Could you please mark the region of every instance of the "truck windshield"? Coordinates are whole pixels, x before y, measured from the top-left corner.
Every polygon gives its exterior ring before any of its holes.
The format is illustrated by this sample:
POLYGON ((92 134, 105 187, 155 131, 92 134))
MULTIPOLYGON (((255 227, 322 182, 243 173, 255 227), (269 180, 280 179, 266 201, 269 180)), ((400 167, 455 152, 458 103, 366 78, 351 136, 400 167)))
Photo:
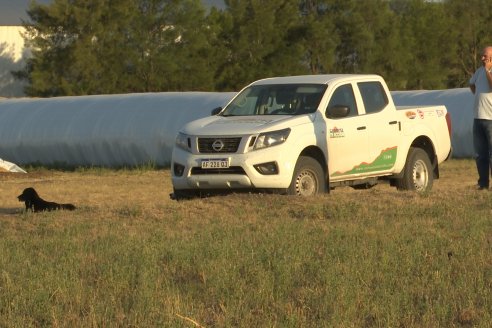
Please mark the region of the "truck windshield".
POLYGON ((238 95, 234 99, 222 112, 220 115, 227 116, 275 115, 299 115, 316 112, 325 90, 327 86, 318 84, 282 84, 280 85, 257 85, 251 86, 245 89, 238 95))

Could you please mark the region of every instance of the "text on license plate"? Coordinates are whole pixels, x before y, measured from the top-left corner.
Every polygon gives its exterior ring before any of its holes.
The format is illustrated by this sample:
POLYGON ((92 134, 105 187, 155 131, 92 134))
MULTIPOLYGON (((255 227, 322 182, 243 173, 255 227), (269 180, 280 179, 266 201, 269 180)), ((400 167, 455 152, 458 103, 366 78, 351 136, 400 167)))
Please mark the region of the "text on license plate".
POLYGON ((201 168, 206 169, 224 168, 228 168, 229 166, 229 160, 227 159, 202 159, 201 164, 201 168))

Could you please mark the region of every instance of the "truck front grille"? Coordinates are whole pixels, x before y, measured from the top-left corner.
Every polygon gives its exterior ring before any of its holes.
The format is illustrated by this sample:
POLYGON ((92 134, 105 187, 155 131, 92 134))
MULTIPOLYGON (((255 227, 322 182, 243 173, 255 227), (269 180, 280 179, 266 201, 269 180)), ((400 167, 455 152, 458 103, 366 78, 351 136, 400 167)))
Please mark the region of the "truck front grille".
POLYGON ((241 137, 233 137, 231 138, 198 138, 198 148, 200 153, 233 153, 237 152, 239 145, 241 141, 241 137))

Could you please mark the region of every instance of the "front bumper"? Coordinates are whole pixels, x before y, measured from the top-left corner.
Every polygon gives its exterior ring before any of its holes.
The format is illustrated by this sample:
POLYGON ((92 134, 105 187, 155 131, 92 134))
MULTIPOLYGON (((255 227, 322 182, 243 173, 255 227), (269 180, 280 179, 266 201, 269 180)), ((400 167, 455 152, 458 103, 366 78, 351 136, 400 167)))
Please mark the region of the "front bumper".
POLYGON ((193 154, 178 147, 174 147, 171 166, 173 186, 175 190, 240 189, 257 189, 270 188, 279 189, 288 188, 291 181, 293 172, 296 162, 296 156, 291 155, 284 145, 280 145, 264 149, 241 154, 193 154), (202 159, 222 159, 226 157, 229 161, 229 169, 201 169, 201 163, 202 159), (262 174, 255 167, 255 165, 272 162, 276 164, 278 170, 278 174, 262 174), (175 173, 179 173, 183 172, 179 176, 175 173))

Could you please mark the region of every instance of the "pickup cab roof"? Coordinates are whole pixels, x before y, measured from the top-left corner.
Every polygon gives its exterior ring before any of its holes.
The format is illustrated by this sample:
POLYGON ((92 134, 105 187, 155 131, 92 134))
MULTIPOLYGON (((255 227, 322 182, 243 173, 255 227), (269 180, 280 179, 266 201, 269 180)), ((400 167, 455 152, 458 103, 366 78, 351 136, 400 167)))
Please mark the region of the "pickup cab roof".
POLYGON ((249 85, 276 84, 297 84, 301 83, 306 84, 328 84, 332 82, 340 80, 344 80, 349 81, 353 79, 359 81, 362 79, 383 80, 381 76, 373 74, 322 74, 318 75, 304 75, 296 76, 276 77, 268 78, 256 81, 249 85))

